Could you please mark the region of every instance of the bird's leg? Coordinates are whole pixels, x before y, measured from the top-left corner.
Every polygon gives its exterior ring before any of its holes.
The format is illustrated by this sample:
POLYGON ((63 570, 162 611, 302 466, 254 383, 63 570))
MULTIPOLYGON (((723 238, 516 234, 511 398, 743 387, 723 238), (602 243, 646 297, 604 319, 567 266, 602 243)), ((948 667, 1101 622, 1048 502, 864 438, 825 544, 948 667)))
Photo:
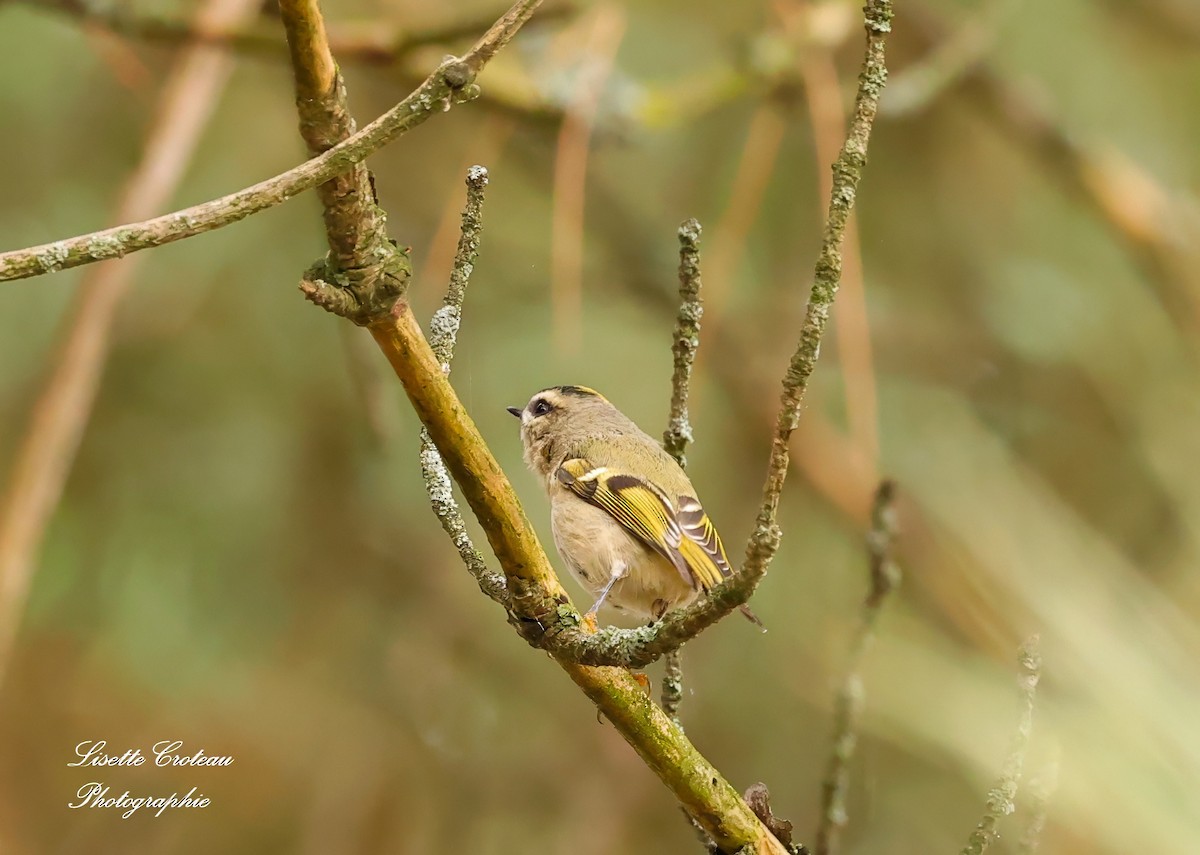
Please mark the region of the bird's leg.
POLYGON ((590 608, 585 616, 594 618, 614 585, 623 577, 628 568, 627 563, 618 561, 613 563, 612 572, 609 580, 600 593, 597 599, 590 608))

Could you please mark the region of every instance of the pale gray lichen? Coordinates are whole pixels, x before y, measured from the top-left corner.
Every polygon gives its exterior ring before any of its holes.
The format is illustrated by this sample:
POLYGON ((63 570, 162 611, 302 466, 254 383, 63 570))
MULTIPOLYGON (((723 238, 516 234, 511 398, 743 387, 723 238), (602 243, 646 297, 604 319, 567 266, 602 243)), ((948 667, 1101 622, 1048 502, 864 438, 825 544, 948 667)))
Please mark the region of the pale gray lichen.
POLYGON ((86 245, 87 253, 93 259, 100 260, 120 257, 125 254, 125 247, 123 242, 115 236, 102 234, 98 234, 89 238, 86 245))
POLYGON ((65 242, 60 241, 46 246, 44 250, 36 254, 35 259, 40 268, 47 273, 51 273, 61 269, 69 257, 69 250, 65 242))
POLYGON ((452 356, 461 322, 461 311, 457 305, 444 305, 434 313, 430 321, 430 344, 441 365, 444 374, 449 374, 452 356))

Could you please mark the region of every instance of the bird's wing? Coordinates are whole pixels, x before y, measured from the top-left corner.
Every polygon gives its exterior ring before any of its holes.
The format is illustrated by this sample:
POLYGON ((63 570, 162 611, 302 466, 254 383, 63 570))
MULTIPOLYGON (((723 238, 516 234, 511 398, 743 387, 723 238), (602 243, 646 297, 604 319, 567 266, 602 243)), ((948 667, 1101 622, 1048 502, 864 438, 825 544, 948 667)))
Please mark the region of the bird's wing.
POLYGON ((686 581, 706 591, 730 575, 729 564, 720 537, 697 499, 689 496, 682 496, 677 507, 661 489, 639 477, 604 466, 594 466, 586 457, 566 460, 556 473, 558 481, 585 501, 605 511, 634 536, 670 561, 686 581))

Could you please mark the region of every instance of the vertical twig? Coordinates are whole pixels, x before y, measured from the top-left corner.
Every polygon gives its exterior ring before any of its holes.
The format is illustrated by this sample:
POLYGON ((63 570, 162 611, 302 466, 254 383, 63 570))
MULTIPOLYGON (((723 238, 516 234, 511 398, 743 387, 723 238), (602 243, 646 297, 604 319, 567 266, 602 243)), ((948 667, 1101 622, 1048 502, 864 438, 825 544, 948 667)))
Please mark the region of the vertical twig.
POLYGON ((844 680, 836 698, 832 749, 822 786, 821 809, 815 844, 815 855, 833 855, 837 850, 840 834, 847 822, 846 799, 849 786, 849 766, 856 747, 858 726, 864 694, 860 671, 876 634, 876 625, 884 600, 900 583, 900 571, 891 558, 892 545, 897 534, 894 508, 895 484, 885 479, 876 490, 867 542, 871 587, 863 603, 861 618, 844 680))
MULTIPOLYGON (((680 225, 678 232, 679 245, 679 286, 680 304, 673 336, 672 350, 674 363, 668 424, 663 436, 664 449, 686 470, 686 447, 694 438, 689 418, 688 405, 692 369, 699 347, 700 321, 703 315, 699 246, 703 227, 692 217, 680 225)), ((662 690, 662 708, 670 719, 682 729, 679 710, 683 697, 682 647, 666 654, 662 690)))
MULTIPOLYGON (((92 412, 111 344, 111 324, 140 264, 140 258, 98 264, 84 278, 51 372, 35 405, 25 434, 18 449, 9 485, 0 508, 0 684, 7 668, 45 530, 59 502, 92 412)), ((160 96, 140 164, 128 180, 112 217, 117 223, 147 218, 160 210, 171 197, 190 161, 201 133, 232 69, 233 59, 210 47, 191 47, 174 66, 160 96)), ((210 0, 198 14, 198 24, 230 26, 250 12, 254 4, 248 0, 210 0)))
POLYGON ((1032 731, 1034 706, 1041 665, 1038 635, 1032 635, 1020 648, 1018 659, 1020 670, 1018 681, 1021 694, 1022 708, 1012 746, 999 778, 988 794, 984 813, 960 855, 982 855, 988 847, 998 839, 1000 821, 1015 810, 1015 802, 1023 770, 1024 758, 1032 731))
MULTIPOLYGON (((444 374, 449 375, 462 314, 462 305, 477 256, 482 229, 481 212, 485 189, 489 181, 487 169, 477 165, 468 168, 466 181, 467 195, 462 215, 460 236, 443 305, 431 318, 429 342, 444 374)), ((504 575, 491 570, 468 534, 465 523, 452 491, 451 481, 443 461, 426 428, 422 428, 420 458, 423 479, 435 514, 458 551, 461 559, 484 593, 498 603, 507 604, 507 589, 504 575)))
POLYGON ((664 671, 662 679, 661 704, 663 710, 673 723, 682 730, 683 726, 679 710, 683 699, 683 677, 681 657, 683 646, 667 654, 664 658, 664 671))
POLYGON ((704 311, 700 294, 701 280, 699 246, 703 228, 697 220, 689 219, 679 226, 679 285, 680 305, 673 336, 672 350, 674 362, 670 408, 667 428, 663 436, 664 448, 682 467, 686 468, 686 448, 694 439, 689 419, 688 406, 692 369, 699 347, 700 322, 704 311))

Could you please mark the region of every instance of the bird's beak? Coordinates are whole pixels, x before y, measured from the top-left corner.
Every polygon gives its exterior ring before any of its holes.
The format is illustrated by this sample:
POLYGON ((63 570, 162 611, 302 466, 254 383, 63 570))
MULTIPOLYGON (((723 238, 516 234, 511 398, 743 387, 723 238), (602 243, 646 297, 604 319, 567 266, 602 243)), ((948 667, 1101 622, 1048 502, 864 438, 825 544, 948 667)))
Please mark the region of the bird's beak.
POLYGON ((519 408, 511 406, 506 408, 509 413, 518 418, 521 418, 522 414, 522 410, 519 408))

